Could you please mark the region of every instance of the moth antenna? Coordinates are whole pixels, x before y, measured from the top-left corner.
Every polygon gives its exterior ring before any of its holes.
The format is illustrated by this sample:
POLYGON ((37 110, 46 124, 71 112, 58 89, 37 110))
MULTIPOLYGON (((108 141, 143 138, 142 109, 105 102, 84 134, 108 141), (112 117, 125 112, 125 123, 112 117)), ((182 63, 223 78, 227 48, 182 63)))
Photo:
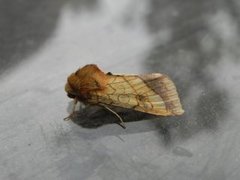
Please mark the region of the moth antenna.
POLYGON ((119 115, 114 111, 107 106, 103 104, 99 104, 102 106, 106 109, 112 113, 117 116, 120 121, 119 125, 123 128, 126 129, 125 123, 124 122, 120 115, 119 115))
POLYGON ((68 121, 72 119, 73 118, 76 107, 77 103, 78 102, 76 98, 75 98, 73 102, 74 103, 73 106, 72 111, 69 116, 68 115, 65 119, 64 117, 64 121, 68 121))

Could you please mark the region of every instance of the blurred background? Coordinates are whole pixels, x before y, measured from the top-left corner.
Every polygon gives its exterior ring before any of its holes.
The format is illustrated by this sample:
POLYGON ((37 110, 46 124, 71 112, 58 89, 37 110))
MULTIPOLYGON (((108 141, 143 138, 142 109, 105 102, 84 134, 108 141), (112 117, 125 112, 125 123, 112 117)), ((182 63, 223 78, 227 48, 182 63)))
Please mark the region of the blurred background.
MULTIPOLYGON (((240 176, 240 117, 239 113, 240 101, 240 1, 236 0, 127 0, 118 1, 102 0, 18 0, 12 1, 0 0, 0 142, 0 179, 28 180, 32 179, 107 180, 144 180, 148 179, 155 180, 193 180, 238 180, 240 176), (67 76, 78 68, 91 63, 97 64, 104 72, 139 74, 157 72, 164 73, 170 76, 176 84, 185 112, 181 117, 150 117, 133 112, 124 114, 123 118, 128 120, 126 131, 113 123, 102 124, 91 128, 77 124, 71 121, 63 121, 64 117, 68 116, 71 102, 64 91, 67 76)), ((94 120, 115 119, 110 113, 94 116, 94 120)), ((92 121, 87 115, 84 121, 92 121)))

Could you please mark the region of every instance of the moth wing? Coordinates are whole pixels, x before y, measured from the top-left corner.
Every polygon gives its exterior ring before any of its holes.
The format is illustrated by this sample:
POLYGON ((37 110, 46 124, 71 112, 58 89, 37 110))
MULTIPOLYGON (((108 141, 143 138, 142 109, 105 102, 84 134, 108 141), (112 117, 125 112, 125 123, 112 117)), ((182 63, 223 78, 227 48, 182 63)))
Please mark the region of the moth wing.
POLYGON ((144 75, 140 76, 147 85, 149 87, 158 95, 159 95, 164 103, 166 112, 167 112, 167 115, 180 115, 184 113, 176 87, 172 80, 167 76, 159 73, 156 73, 152 74, 144 75))
POLYGON ((147 75, 140 76, 134 75, 108 75, 109 79, 104 91, 95 92, 91 96, 90 102, 94 103, 101 103, 109 105, 131 109, 151 114, 167 116, 170 115, 179 115, 183 113, 179 99, 177 94, 176 89, 172 81, 166 76, 159 74, 151 74, 147 75))

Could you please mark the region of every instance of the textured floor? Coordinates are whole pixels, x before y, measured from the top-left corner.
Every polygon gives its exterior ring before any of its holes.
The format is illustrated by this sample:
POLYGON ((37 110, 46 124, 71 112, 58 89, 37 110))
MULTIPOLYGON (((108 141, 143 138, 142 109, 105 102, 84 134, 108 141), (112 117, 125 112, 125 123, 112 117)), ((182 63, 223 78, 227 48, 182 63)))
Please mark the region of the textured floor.
POLYGON ((155 180, 240 180, 240 175, 240 73, 240 12, 240 2, 236 0, 182 0, 127 0, 116 2, 105 0, 70 0, 14 1, 0 0, 0 143, 0 179, 9 180, 40 180, 44 179, 59 180, 144 180, 148 179, 155 180), (78 122, 62 121, 69 113, 72 105, 64 90, 67 76, 78 68, 88 63, 95 63, 106 72, 121 73, 136 73, 159 72, 168 74, 176 84, 186 113, 179 117, 155 117, 133 112, 121 112, 122 117, 127 121, 125 130, 112 122, 116 121, 115 117, 103 110, 93 108, 91 112, 80 114, 78 122))

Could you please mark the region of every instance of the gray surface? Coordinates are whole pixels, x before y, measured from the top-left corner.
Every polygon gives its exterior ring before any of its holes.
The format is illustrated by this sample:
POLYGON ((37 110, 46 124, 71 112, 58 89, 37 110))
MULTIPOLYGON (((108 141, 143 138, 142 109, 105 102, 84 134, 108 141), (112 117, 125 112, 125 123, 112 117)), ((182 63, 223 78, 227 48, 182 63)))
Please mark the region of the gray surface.
MULTIPOLYGON (((141 179, 188 180, 225 180, 240 180, 240 102, 240 65, 239 60, 240 28, 239 1, 207 0, 186 0, 182 1, 172 0, 126 0, 122 1, 74 0, 11 1, 1 0, 0 5, 0 123, 0 179, 29 180, 35 179, 104 180, 141 179), (168 74, 176 83, 186 112, 184 116, 173 118, 146 118, 142 115, 137 116, 126 114, 122 117, 129 120, 126 131, 115 124, 109 124, 96 128, 86 128, 71 122, 65 122, 61 119, 67 116, 71 104, 63 89, 67 75, 87 63, 97 63, 103 70, 119 73, 133 73, 160 72, 168 74)), ((95 120, 112 119, 116 118, 106 113, 98 115, 95 120)))

